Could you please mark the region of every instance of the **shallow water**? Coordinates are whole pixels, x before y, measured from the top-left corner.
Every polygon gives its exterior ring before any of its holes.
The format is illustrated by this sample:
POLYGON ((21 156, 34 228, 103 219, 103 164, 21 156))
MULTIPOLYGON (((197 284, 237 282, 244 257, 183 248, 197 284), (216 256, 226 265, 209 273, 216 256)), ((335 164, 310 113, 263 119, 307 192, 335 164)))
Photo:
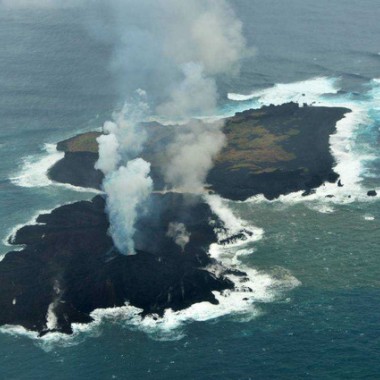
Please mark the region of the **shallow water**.
MULTIPOLYGON (((380 9, 377 0, 364 0, 356 3, 343 1, 259 1, 241 0, 234 3, 243 21, 247 38, 257 49, 256 57, 247 59, 239 78, 219 81, 223 97, 220 107, 223 112, 247 107, 248 103, 228 100, 227 93, 248 95, 274 84, 304 81, 313 78, 327 78, 301 83, 302 92, 314 94, 315 100, 330 104, 349 103, 364 109, 360 122, 344 126, 332 149, 346 164, 346 185, 341 189, 331 187, 306 200, 295 194, 274 202, 264 201, 259 197, 243 203, 228 202, 228 207, 249 225, 264 230, 262 239, 226 252, 228 259, 257 271, 256 280, 269 278, 272 282, 255 284, 260 292, 252 307, 208 321, 183 320, 174 330, 152 326, 140 329, 122 313, 110 315, 90 329, 83 329, 74 338, 38 341, 22 334, 0 333, 0 377, 8 379, 66 378, 191 379, 304 379, 377 379, 380 372, 380 332, 378 324, 380 316, 379 264, 380 224, 380 206, 378 201, 365 196, 367 189, 380 188, 379 129, 380 125, 379 84, 372 80, 380 77, 379 24, 380 9), (345 92, 335 95, 324 95, 321 86, 336 92, 341 89, 345 92), (328 200, 323 196, 330 192, 337 196, 328 200)), ((27 222, 40 210, 53 208, 59 204, 89 198, 92 194, 48 183, 41 170, 41 159, 54 159, 44 150, 45 146, 77 132, 99 128, 111 114, 119 100, 108 66, 110 50, 88 37, 78 16, 71 10, 45 10, 32 11, 0 11, 0 37, 4 48, 0 52, 0 187, 2 191, 0 221, 2 240, 18 224, 27 222)), ((297 94, 293 84, 286 87, 281 99, 292 100, 297 94)), ((269 100, 279 95, 279 91, 265 90, 269 100)), ((0 255, 10 248, 1 244, 0 255)))

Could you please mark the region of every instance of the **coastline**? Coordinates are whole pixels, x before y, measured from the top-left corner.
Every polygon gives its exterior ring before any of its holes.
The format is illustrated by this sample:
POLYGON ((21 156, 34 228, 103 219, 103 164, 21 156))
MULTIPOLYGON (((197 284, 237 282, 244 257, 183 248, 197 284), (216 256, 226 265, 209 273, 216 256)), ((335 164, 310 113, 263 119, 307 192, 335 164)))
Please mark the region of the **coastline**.
POLYGON ((12 244, 25 246, 21 252, 9 252, 0 265, 0 283, 4 291, 0 297, 0 325, 20 325, 29 330, 39 331, 40 336, 52 331, 72 334, 72 323, 88 323, 92 321, 91 312, 96 309, 124 306, 127 301, 133 306, 142 310, 142 315, 164 316, 165 310, 180 311, 200 302, 219 303, 212 292, 235 288, 234 284, 227 275, 239 278, 247 277, 245 273, 222 265, 208 255, 209 246, 218 240, 209 223, 209 218, 214 218, 214 224, 220 224, 220 228, 224 228, 222 222, 216 218, 206 204, 192 196, 191 208, 187 206, 188 197, 170 194, 163 196, 154 195, 151 201, 158 202, 157 206, 160 210, 160 218, 142 218, 136 239, 137 255, 125 256, 118 253, 107 233, 108 223, 104 211, 104 201, 99 195, 90 202, 83 201, 60 207, 47 214, 40 215, 37 219, 38 224, 26 226, 18 230, 12 244), (193 238, 183 252, 165 233, 168 221, 181 219, 185 208, 187 213, 184 221, 193 238), (219 269, 217 274, 205 268, 216 265, 219 269), (159 237, 152 243, 148 236, 159 237))
MULTIPOLYGON (((337 124, 351 110, 341 107, 328 107, 300 106, 294 102, 277 106, 265 106, 257 110, 249 110, 237 113, 233 116, 225 119, 224 132, 227 138, 227 145, 216 159, 215 165, 208 175, 207 182, 210 190, 228 199, 242 201, 259 194, 270 200, 302 190, 306 195, 311 193, 325 182, 335 183, 339 176, 334 170, 334 158, 330 150, 329 139, 334 132, 337 124)), ((49 169, 48 176, 52 180, 78 186, 100 189, 103 177, 101 171, 93 169, 98 157, 95 138, 100 134, 89 132, 58 143, 58 148, 65 156, 49 169)), ((175 127, 155 123, 146 127, 149 136, 146 148, 141 156, 152 163, 152 174, 157 192, 165 189, 162 173, 162 159, 160 149, 161 144, 169 138, 175 127), (155 142, 156 147, 150 144, 149 138, 155 142)))
MULTIPOLYGON (((145 232, 135 237, 138 254, 134 256, 124 256, 116 252, 111 239, 107 234, 108 224, 104 210, 104 199, 97 195, 91 202, 83 201, 56 208, 49 214, 43 214, 37 217, 35 225, 23 227, 16 232, 13 244, 23 245, 22 252, 9 252, 0 264, 0 280, 13 284, 0 299, 3 311, 0 315, 0 325, 20 325, 29 330, 37 331, 40 336, 55 332, 72 334, 74 324, 87 324, 93 321, 91 315, 94 311, 124 306, 128 302, 130 307, 138 308, 142 318, 162 319, 170 309, 175 313, 206 303, 212 307, 219 305, 226 312, 225 300, 231 300, 237 310, 252 307, 255 297, 254 281, 258 273, 251 269, 240 266, 234 269, 239 260, 238 255, 230 257, 223 252, 223 247, 236 247, 261 237, 261 231, 237 222, 235 228, 216 211, 221 206, 216 195, 210 195, 211 199, 199 199, 189 207, 184 199, 195 195, 167 193, 151 195, 160 205, 159 209, 170 216, 163 220, 161 214, 141 221, 140 230, 145 232), (172 220, 180 219, 183 214, 192 215, 189 220, 184 221, 191 231, 192 239, 184 254, 166 235, 167 224, 172 220), (39 294, 28 294, 26 280, 30 283, 44 279, 39 285, 39 294), (155 278, 154 289, 146 285, 146 278, 155 278), (156 274, 156 265, 161 265, 163 269, 156 274), (177 210, 182 215, 172 216, 173 210, 177 210), (208 222, 211 217, 215 221, 212 228, 208 222), (30 267, 36 267, 32 278, 30 267), (154 265, 155 270, 149 271, 150 265, 154 265), (178 269, 182 274, 178 279, 178 269), (150 236, 156 236, 153 242, 150 236)), ((66 168, 61 173, 71 176, 73 168, 81 168, 74 173, 74 180, 94 182, 100 179, 87 171, 95 171, 92 166, 97 157, 93 142, 96 135, 83 135, 87 143, 80 145, 75 137, 58 144, 59 149, 64 151, 65 157, 55 164, 56 172, 60 172, 60 164, 66 168), (67 141, 74 142, 75 150, 69 145, 67 141)), ((260 111, 246 111, 227 121, 226 127, 253 122, 253 128, 260 128, 254 138, 262 138, 262 119, 267 120, 267 127, 277 129, 279 125, 273 118, 288 118, 305 109, 308 114, 312 107, 302 107, 292 103, 279 107, 267 107, 260 111)), ((293 138, 298 135, 294 130, 290 133, 276 132, 282 142, 293 138)), ((264 288, 273 286, 276 281, 268 277, 261 283, 264 288)), ((234 159, 216 164, 221 167, 227 163, 232 171, 236 169, 234 159)), ((334 118, 350 110, 338 109, 334 114, 334 118)), ((278 164, 289 169, 287 157, 278 164)), ((275 143, 269 146, 279 151, 282 147, 275 143)), ((224 157, 233 157, 235 153, 223 152, 224 157)), ((330 132, 333 123, 329 123, 325 132, 330 132)), ((288 287, 298 286, 295 279, 288 287)), ((239 139, 239 131, 232 139, 239 139)), ((324 174, 331 174, 331 166, 324 174)), ((264 148, 268 147, 264 138, 264 148)))

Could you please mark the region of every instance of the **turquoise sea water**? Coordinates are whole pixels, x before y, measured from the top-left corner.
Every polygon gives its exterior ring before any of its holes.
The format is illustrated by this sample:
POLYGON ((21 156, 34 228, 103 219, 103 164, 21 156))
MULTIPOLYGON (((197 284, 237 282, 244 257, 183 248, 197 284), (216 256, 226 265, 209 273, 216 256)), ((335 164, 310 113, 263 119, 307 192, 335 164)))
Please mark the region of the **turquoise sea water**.
MULTIPOLYGON (((379 143, 380 109, 378 86, 372 79, 380 78, 380 5, 378 0, 346 1, 283 1, 235 0, 234 5, 243 22, 247 38, 257 49, 256 56, 245 61, 240 77, 219 82, 222 96, 221 108, 227 111, 244 104, 226 100, 227 93, 248 94, 278 83, 291 83, 317 77, 338 78, 337 84, 345 93, 317 98, 332 103, 343 101, 364 106, 367 118, 362 118, 348 139, 354 159, 347 172, 354 172, 354 162, 361 163, 359 188, 345 186, 344 195, 352 193, 353 197, 328 201, 321 197, 307 202, 289 198, 271 203, 255 200, 245 203, 229 203, 229 207, 241 218, 264 230, 263 238, 249 245, 240 260, 245 264, 274 279, 296 278, 299 285, 292 289, 262 288, 270 297, 262 297, 251 314, 233 314, 205 321, 187 322, 165 339, 153 330, 148 334, 116 318, 105 320, 89 331, 81 333, 74 339, 42 342, 24 335, 1 332, 0 337, 0 378, 9 379, 113 379, 380 379, 380 206, 378 200, 365 197, 366 190, 380 187, 379 143)), ((0 8, 0 211, 0 237, 4 239, 16 225, 26 222, 42 209, 49 209, 63 203, 91 197, 91 194, 45 183, 41 163, 42 158, 51 156, 43 150, 45 146, 76 133, 100 127, 120 101, 114 85, 114 79, 108 68, 110 48, 91 39, 84 29, 80 15, 72 10, 5 10, 0 8)), ((9 248, 2 243, 0 253, 5 254, 9 248)), ((304 92, 313 91, 306 81, 304 92)), ((290 86, 283 98, 291 97, 290 86)), ((317 83, 331 83, 320 79, 317 83)))

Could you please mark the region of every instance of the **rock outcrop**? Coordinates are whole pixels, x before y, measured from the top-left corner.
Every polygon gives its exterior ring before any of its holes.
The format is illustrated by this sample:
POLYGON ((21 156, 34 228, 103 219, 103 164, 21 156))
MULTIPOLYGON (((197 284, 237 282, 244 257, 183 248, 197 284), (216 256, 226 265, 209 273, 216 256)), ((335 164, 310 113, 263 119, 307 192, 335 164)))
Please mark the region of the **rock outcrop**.
MULTIPOLYGON (((340 108, 299 106, 293 102, 279 106, 272 106, 241 112, 230 118, 225 119, 224 132, 228 142, 217 158, 213 168, 208 175, 207 182, 212 190, 226 198, 237 200, 243 200, 260 193, 270 200, 280 195, 302 190, 309 194, 311 189, 317 188, 324 182, 337 182, 338 176, 333 170, 334 160, 330 151, 329 138, 335 131, 336 124, 350 109, 340 108)), ((65 152, 65 157, 50 169, 49 176, 56 181, 86 187, 101 188, 102 174, 93 167, 98 158, 96 138, 100 133, 90 132, 59 143, 57 148, 65 152)), ((164 148, 175 135, 177 126, 166 126, 156 123, 147 123, 146 128, 149 137, 142 157, 152 163, 152 173, 156 190, 160 190, 165 186, 162 176, 162 168, 165 164, 164 148)))

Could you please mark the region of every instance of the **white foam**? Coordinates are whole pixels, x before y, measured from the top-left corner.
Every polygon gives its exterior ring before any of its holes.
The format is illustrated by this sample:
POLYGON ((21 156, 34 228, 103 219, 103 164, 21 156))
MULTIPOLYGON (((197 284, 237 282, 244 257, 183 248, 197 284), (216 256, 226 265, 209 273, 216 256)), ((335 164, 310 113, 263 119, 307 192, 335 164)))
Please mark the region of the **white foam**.
POLYGON ((243 95, 232 93, 228 93, 228 99, 236 101, 246 101, 256 99, 258 107, 265 105, 280 105, 288 102, 305 103, 311 104, 312 102, 319 103, 321 94, 336 94, 339 89, 337 86, 337 78, 317 77, 308 80, 289 83, 285 83, 277 84, 272 87, 255 91, 248 95, 243 95))
POLYGON ((13 248, 13 250, 21 250, 22 246, 17 247, 12 244, 14 240, 16 234, 19 229, 25 226, 34 225, 41 225, 44 223, 38 223, 37 220, 38 216, 42 214, 46 214, 51 212, 51 211, 55 209, 53 208, 49 210, 40 210, 34 214, 32 218, 27 221, 26 223, 22 223, 18 224, 11 228, 11 229, 3 240, 2 243, 5 245, 13 248))
POLYGON ((216 230, 218 237, 218 243, 213 243, 210 247, 210 255, 221 263, 207 269, 212 272, 217 276, 227 268, 235 269, 241 272, 246 272, 245 276, 234 274, 225 275, 235 284, 234 290, 227 290, 220 293, 214 291, 214 293, 220 304, 215 307, 207 307, 206 315, 214 315, 214 313, 220 313, 220 315, 233 314, 245 314, 245 321, 247 316, 255 317, 259 311, 256 305, 257 302, 270 302, 285 290, 298 286, 300 282, 287 271, 284 269, 278 269, 275 276, 267 273, 261 272, 242 264, 241 258, 249 255, 254 252, 254 248, 252 244, 262 239, 264 235, 264 230, 250 224, 246 221, 238 218, 228 206, 228 202, 224 200, 218 195, 208 195, 204 197, 214 213, 223 221, 224 225, 228 230, 227 232, 223 229, 216 230), (242 238, 226 244, 221 243, 229 236, 242 233, 242 238))
MULTIPOLYGON (((214 295, 220 303, 216 305, 206 302, 197 303, 184 310, 179 311, 167 310, 162 318, 155 316, 149 316, 141 318, 139 309, 129 305, 117 308, 101 309, 94 310, 91 315, 95 322, 88 324, 73 324, 73 336, 56 333, 49 333, 40 340, 45 348, 58 344, 70 345, 80 341, 80 337, 89 333, 97 334, 103 321, 125 324, 131 328, 147 332, 152 338, 168 340, 179 339, 184 336, 183 327, 191 321, 206 321, 229 315, 240 318, 245 321, 257 317, 262 312, 257 304, 274 300, 285 291, 297 286, 301 283, 290 273, 282 268, 277 268, 270 273, 265 273, 242 264, 241 259, 251 254, 254 250, 253 244, 263 238, 264 231, 236 216, 228 206, 228 202, 216 195, 205 195, 204 197, 214 213, 224 222, 224 228, 217 229, 218 242, 211 245, 209 254, 220 263, 205 268, 218 277, 227 268, 233 269, 227 276, 235 285, 235 289, 219 292, 215 291, 214 295), (232 240, 226 244, 221 244, 222 241, 237 234, 239 239, 232 240), (245 272, 247 275, 241 275, 236 271, 245 272)), ((308 81, 278 85, 271 89, 258 91, 245 98, 230 94, 228 98, 238 100, 247 100, 259 98, 255 104, 256 108, 266 104, 280 104, 292 101, 322 104, 321 96, 326 93, 333 94, 337 93, 336 79, 322 78, 315 78, 308 81)), ((352 130, 348 132, 347 127, 353 127, 357 122, 356 118, 359 113, 354 112, 337 126, 336 147, 336 157, 341 153, 341 147, 344 146, 345 151, 350 151, 348 138, 351 138, 352 130)), ((287 200, 294 201, 305 200, 300 192, 291 194, 285 197, 280 197, 279 201, 287 200)), ((347 172, 346 176, 341 176, 349 184, 357 184, 357 176, 347 172)), ((320 212, 332 212, 334 208, 324 207, 320 212)), ((264 201, 264 196, 255 197, 250 201, 264 201)), ((26 332, 23 329, 12 327, 10 331, 26 332)), ((337 160, 337 165, 348 157, 344 156, 341 161, 337 160)), ((36 334, 25 333, 35 338, 36 334)), ((48 313, 49 318, 54 321, 53 317, 48 313)), ((247 108, 253 108, 251 103, 247 108)), ((344 171, 343 165, 340 170, 344 171)))
POLYGON ((58 344, 71 345, 79 341, 82 334, 98 334, 102 323, 113 323, 125 326, 134 330, 142 331, 155 340, 179 340, 185 336, 183 329, 187 324, 196 321, 205 321, 214 320, 227 315, 242 321, 247 321, 259 316, 262 312, 257 303, 273 302, 283 291, 288 290, 300 284, 291 274, 285 271, 277 270, 275 276, 260 272, 251 268, 244 267, 239 269, 246 271, 247 276, 243 278, 239 276, 227 275, 238 286, 233 290, 227 290, 213 293, 220 304, 215 305, 208 302, 201 302, 192 305, 188 308, 180 311, 166 310, 163 316, 150 315, 142 318, 140 314, 142 310, 127 304, 121 307, 94 310, 90 316, 95 320, 89 324, 72 324, 74 334, 70 337, 57 333, 48 334, 42 338, 45 349, 50 344, 58 344))
MULTIPOLYGON (((12 227, 10 231, 8 232, 6 236, 2 241, 2 243, 6 246, 12 247, 12 250, 17 251, 17 250, 21 250, 23 249, 23 245, 13 245, 12 243, 14 240, 16 234, 19 229, 25 226, 38 225, 43 225, 46 223, 41 223, 37 222, 37 219, 40 215, 45 214, 49 214, 54 210, 59 207, 60 207, 72 204, 78 202, 76 201, 71 201, 60 204, 59 204, 54 207, 50 209, 42 209, 36 212, 27 222, 18 224, 16 226, 12 227)), ((1 258, 0 256, 0 261, 4 258, 6 254, 4 254, 1 258)))
POLYGON ((326 214, 334 213, 335 211, 335 210, 331 205, 327 204, 314 204, 312 203, 308 206, 312 209, 316 211, 321 213, 326 214))
POLYGON ((4 326, 0 326, 0 332, 6 334, 14 336, 25 336, 32 339, 37 339, 38 337, 38 333, 34 331, 27 330, 27 329, 21 326, 17 325, 2 325, 4 326))
MULTIPOLYGON (((376 79, 372 81, 370 90, 366 99, 353 101, 348 94, 338 95, 339 88, 337 78, 320 77, 294 83, 276 85, 268 89, 260 90, 246 96, 240 96, 236 94, 229 94, 229 99, 237 101, 246 101, 255 98, 255 103, 247 103, 246 109, 259 107, 272 104, 278 105, 292 101, 301 104, 306 103, 320 106, 348 108, 352 111, 336 123, 336 132, 330 136, 330 148, 335 161, 334 169, 339 175, 344 187, 339 187, 334 183, 326 183, 317 189, 315 193, 306 197, 302 196, 303 191, 296 192, 280 197, 273 201, 268 201, 261 195, 255 196, 246 201, 251 203, 272 202, 280 202, 292 204, 302 202, 317 202, 315 209, 321 212, 330 212, 334 208, 323 207, 319 204, 350 203, 356 201, 376 201, 366 196, 367 190, 362 185, 362 177, 365 172, 366 162, 376 158, 375 154, 364 150, 360 151, 355 144, 355 133, 361 128, 365 127, 370 123, 369 112, 374 109, 379 109, 380 89, 380 80, 376 79)), ((241 106, 237 107, 241 110, 241 106)))
POLYGON ((11 178, 12 183, 18 186, 25 187, 43 187, 51 185, 52 181, 47 176, 48 169, 54 165, 58 161, 64 157, 64 153, 58 151, 55 144, 45 144, 44 149, 45 153, 41 156, 28 156, 23 159, 22 167, 19 173, 15 176, 11 178))
POLYGON ((0 327, 0 333, 18 337, 22 336, 35 341, 38 346, 45 351, 48 352, 54 349, 58 346, 62 346, 66 347, 76 345, 83 341, 84 337, 78 334, 75 334, 71 336, 65 334, 54 332, 49 333, 41 337, 39 336, 38 332, 28 330, 22 326, 18 325, 4 325, 0 327))
POLYGON ((96 194, 105 194, 104 191, 99 190, 94 188, 87 187, 83 187, 75 186, 70 184, 64 183, 60 183, 55 181, 51 181, 53 186, 61 187, 70 190, 83 193, 96 194))
MULTIPOLYGON (((208 302, 201 302, 192 305, 188 308, 180 311, 166 310, 163 317, 152 315, 142 318, 140 314, 142 310, 127 304, 121 307, 94 310, 91 314, 94 321, 88 324, 72 324, 73 334, 70 336, 55 332, 47 334, 38 340, 40 346, 45 350, 50 350, 59 345, 69 346, 80 343, 88 334, 99 335, 103 322, 121 324, 133 329, 145 332, 155 340, 177 340, 186 336, 182 328, 192 321, 204 321, 213 320, 225 316, 232 316, 234 320, 247 321, 259 316, 262 312, 257 304, 273 301, 285 291, 300 285, 299 281, 284 269, 277 268, 271 275, 246 266, 240 262, 240 258, 253 252, 252 243, 262 239, 264 231, 237 217, 228 206, 228 202, 216 195, 204 195, 205 199, 209 204, 213 212, 221 219, 228 231, 221 229, 217 230, 218 240, 222 241, 232 235, 243 232, 243 237, 228 244, 213 243, 210 248, 210 254, 220 262, 205 268, 217 277, 227 269, 231 269, 246 272, 243 276, 233 271, 226 276, 236 285, 234 289, 220 292, 214 290, 213 294, 219 303, 215 305, 208 302)), ((4 326, 0 331, 12 334, 21 334, 33 338, 37 338, 37 334, 18 326, 4 326)), ((47 314, 47 326, 53 329, 57 322, 53 303, 49 307, 47 314)))
POLYGON ((211 209, 224 224, 225 229, 217 229, 216 231, 219 242, 223 241, 236 234, 242 234, 242 238, 233 241, 227 244, 223 244, 215 243, 210 246, 210 255, 224 264, 228 266, 237 264, 238 258, 243 251, 245 256, 248 252, 244 249, 252 243, 261 240, 265 232, 261 228, 251 225, 246 221, 238 218, 228 206, 228 202, 215 194, 204 195, 204 197, 211 209))
POLYGON ((58 321, 57 317, 55 313, 56 302, 53 302, 49 305, 46 317, 46 325, 47 329, 52 330, 56 329, 58 324, 58 321))
MULTIPOLYGON (((205 321, 214 320, 224 316, 231 316, 236 320, 245 322, 259 316, 262 312, 257 303, 272 302, 283 292, 301 284, 287 271, 277 271, 276 277, 247 267, 242 267, 241 270, 245 270, 248 276, 243 278, 232 275, 227 276, 238 285, 236 289, 213 293, 220 304, 214 305, 208 302, 201 302, 192 305, 188 308, 180 311, 167 310, 162 317, 151 315, 142 318, 140 314, 142 310, 127 304, 125 306, 105 309, 96 309, 90 314, 94 321, 88 324, 80 324, 76 323, 72 324, 73 335, 69 336, 59 333, 49 333, 40 339, 40 346, 48 351, 58 345, 68 346, 80 343, 88 335, 96 336, 100 334, 102 323, 112 323, 124 326, 131 329, 141 331, 147 334, 155 340, 179 340, 185 336, 184 327, 194 321, 205 321)), ((37 338, 37 334, 31 333, 20 327, 11 326, 9 332, 5 329, 0 331, 27 335, 32 338, 37 338)))
POLYGON ((17 174, 9 179, 13 184, 17 186, 29 188, 53 186, 52 185, 68 189, 73 191, 91 193, 99 194, 104 192, 94 189, 81 187, 53 181, 48 177, 48 171, 53 165, 64 157, 64 153, 57 150, 57 144, 44 144, 44 152, 42 155, 32 156, 28 156, 24 158, 21 168, 17 174))
POLYGON ((248 276, 241 276, 232 274, 226 275, 237 287, 232 291, 225 291, 216 296, 221 305, 221 309, 229 309, 229 313, 254 311, 256 301, 268 302, 276 298, 279 293, 286 289, 289 289, 299 285, 299 281, 284 269, 277 268, 276 276, 267 273, 261 272, 242 264, 241 258, 249 255, 254 252, 254 248, 252 244, 262 239, 264 235, 264 230, 250 224, 246 221, 236 216, 229 207, 229 202, 216 195, 208 195, 204 197, 212 210, 223 222, 228 231, 221 229, 216 231, 218 235, 218 243, 213 243, 210 247, 210 255, 221 263, 221 265, 217 265, 208 269, 217 275, 226 268, 230 268, 245 272, 248 276), (243 236, 241 239, 225 244, 220 243, 230 236, 241 232, 243 236))

